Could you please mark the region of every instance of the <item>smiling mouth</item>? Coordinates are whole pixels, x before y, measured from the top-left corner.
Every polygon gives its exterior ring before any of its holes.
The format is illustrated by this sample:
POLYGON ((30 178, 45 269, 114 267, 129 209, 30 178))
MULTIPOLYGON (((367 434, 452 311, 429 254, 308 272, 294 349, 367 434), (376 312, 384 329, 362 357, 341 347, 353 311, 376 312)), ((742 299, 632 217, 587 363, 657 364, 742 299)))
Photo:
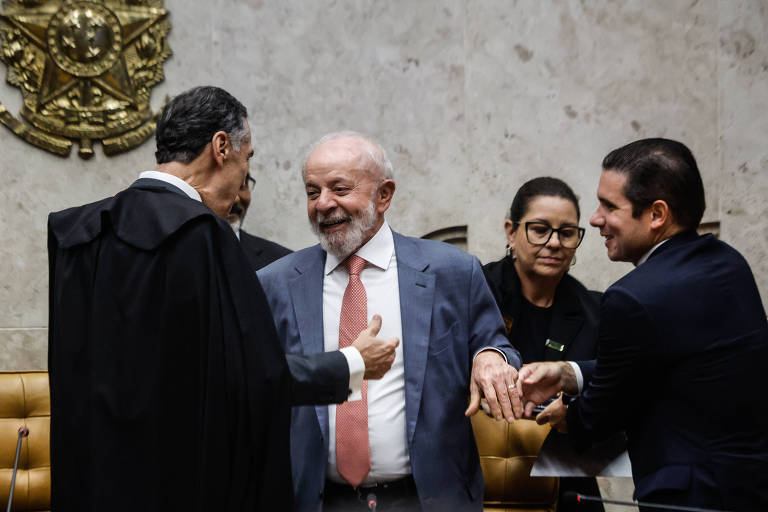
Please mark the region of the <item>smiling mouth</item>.
POLYGON ((345 223, 350 221, 348 218, 340 218, 336 219, 329 219, 322 221, 318 223, 321 229, 325 230, 332 229, 345 223))

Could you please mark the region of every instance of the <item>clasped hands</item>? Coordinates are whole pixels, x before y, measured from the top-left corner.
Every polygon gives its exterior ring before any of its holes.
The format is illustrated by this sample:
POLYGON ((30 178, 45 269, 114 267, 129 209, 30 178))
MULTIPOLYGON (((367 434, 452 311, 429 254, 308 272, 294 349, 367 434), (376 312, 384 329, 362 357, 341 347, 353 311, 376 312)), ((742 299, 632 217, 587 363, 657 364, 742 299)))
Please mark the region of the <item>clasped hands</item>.
MULTIPOLYGON (((472 372, 470 405, 465 414, 469 416, 477 412, 480 404, 480 390, 487 400, 491 415, 497 419, 505 418, 510 423, 524 416, 531 417, 536 406, 545 402, 558 393, 563 391, 569 394, 578 394, 578 387, 574 370, 568 362, 543 362, 533 363, 523 366, 519 372, 505 363, 498 353, 491 351, 483 351, 476 357, 472 372)), ((564 434, 567 430, 565 416, 567 411, 561 396, 541 410, 536 417, 537 424, 548 424, 564 434)))

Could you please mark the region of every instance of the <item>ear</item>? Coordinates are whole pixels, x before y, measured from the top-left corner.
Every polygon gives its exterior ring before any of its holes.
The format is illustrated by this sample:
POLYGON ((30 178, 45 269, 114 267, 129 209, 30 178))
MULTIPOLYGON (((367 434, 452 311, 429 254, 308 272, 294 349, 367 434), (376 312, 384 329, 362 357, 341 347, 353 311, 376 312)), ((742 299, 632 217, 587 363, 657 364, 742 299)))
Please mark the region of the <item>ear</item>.
POLYGON ((510 248, 514 250, 515 235, 517 228, 512 220, 506 219, 504 223, 504 227, 507 237, 507 241, 510 248))
POLYGON ((212 136, 211 143, 212 158, 221 166, 228 157, 231 150, 231 144, 228 135, 223 131, 218 131, 212 136))
POLYGON ((662 228, 672 220, 671 212, 667 203, 662 200, 655 200, 649 208, 650 220, 650 225, 651 229, 657 230, 662 228))
POLYGON ((378 213, 383 214, 389 207, 396 188, 395 181, 390 179, 386 179, 380 183, 376 195, 376 209, 378 213))

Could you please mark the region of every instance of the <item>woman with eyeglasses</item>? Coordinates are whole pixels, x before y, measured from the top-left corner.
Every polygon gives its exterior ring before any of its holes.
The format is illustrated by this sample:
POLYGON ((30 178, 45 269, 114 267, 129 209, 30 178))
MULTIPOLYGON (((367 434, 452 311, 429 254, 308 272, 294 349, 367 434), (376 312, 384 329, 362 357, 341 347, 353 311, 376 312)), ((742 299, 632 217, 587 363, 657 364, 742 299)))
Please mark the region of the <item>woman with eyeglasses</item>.
MULTIPOLYGON (((505 321, 509 341, 520 351, 523 363, 550 360, 566 360, 573 361, 590 360, 596 358, 600 293, 591 291, 567 273, 576 261, 576 251, 586 231, 579 225, 580 211, 577 197, 566 183, 556 178, 540 177, 531 180, 522 185, 514 197, 505 226, 507 238, 507 255, 502 259, 484 266, 485 275, 505 321)), ((560 479, 561 498, 558 510, 568 510, 572 507, 562 495, 568 491, 599 496, 599 490, 593 478, 560 479)), ((604 510, 601 504, 580 503, 578 510, 604 510)))

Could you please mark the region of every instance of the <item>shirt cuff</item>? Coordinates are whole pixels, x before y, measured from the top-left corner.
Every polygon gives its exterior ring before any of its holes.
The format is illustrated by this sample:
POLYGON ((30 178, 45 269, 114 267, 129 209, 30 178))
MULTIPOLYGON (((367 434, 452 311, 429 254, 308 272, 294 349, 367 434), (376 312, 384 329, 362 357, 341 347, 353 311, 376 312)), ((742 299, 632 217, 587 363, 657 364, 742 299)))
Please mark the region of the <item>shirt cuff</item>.
POLYGON ((567 361, 571 366, 575 374, 577 382, 578 390, 579 395, 583 390, 583 375, 580 368, 578 364, 572 361, 567 361))
POLYGON ((346 401, 354 401, 361 400, 362 396, 361 392, 363 379, 365 371, 365 364, 361 354, 354 346, 348 346, 339 350, 346 358, 349 368, 349 395, 346 401))
POLYGON ((493 347, 487 346, 489 347, 484 347, 480 349, 474 354, 473 359, 473 364, 475 359, 481 352, 489 350, 492 350, 497 352, 503 357, 504 361, 508 363, 506 355, 503 351, 494 347, 493 347))

